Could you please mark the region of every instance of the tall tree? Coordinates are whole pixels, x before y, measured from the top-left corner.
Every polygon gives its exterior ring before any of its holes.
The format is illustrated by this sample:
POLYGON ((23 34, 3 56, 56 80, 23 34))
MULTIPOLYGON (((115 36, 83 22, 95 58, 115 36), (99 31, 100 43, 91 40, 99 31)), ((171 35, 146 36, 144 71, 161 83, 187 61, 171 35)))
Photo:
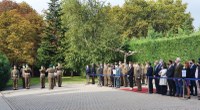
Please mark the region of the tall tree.
POLYGON ((33 9, 26 3, 25 2, 19 3, 14 2, 9 0, 3 0, 0 4, 2 6, 0 9, 0 50, 7 55, 7 56, 12 64, 16 64, 27 63, 31 65, 34 65, 36 57, 36 53, 38 46, 40 42, 40 37, 42 36, 43 26, 44 25, 42 17, 33 9))
POLYGON ((64 11, 63 20, 64 25, 68 27, 68 32, 67 30, 66 35, 63 41, 67 46, 64 52, 64 55, 66 63, 66 67, 71 69, 75 72, 80 72, 82 68, 83 69, 86 64, 105 62, 110 62, 116 60, 117 56, 120 56, 113 50, 121 46, 121 39, 117 31, 119 27, 114 24, 110 24, 112 23, 108 15, 109 11, 112 7, 110 5, 106 5, 102 2, 99 2, 95 0, 89 0, 82 2, 84 1, 78 0, 66 0, 63 5, 63 13, 64 11))
POLYGON ((60 8, 61 2, 58 1, 60 0, 51 0, 49 4, 49 7, 45 14, 45 18, 46 24, 45 34, 41 42, 40 47, 38 50, 38 58, 37 56, 40 65, 44 65, 47 66, 50 64, 57 64, 55 63, 60 62, 64 59, 62 59, 61 46, 60 48, 61 43, 62 42, 60 42, 64 34, 64 28, 62 28, 61 15, 62 15, 61 10, 61 6, 60 8))

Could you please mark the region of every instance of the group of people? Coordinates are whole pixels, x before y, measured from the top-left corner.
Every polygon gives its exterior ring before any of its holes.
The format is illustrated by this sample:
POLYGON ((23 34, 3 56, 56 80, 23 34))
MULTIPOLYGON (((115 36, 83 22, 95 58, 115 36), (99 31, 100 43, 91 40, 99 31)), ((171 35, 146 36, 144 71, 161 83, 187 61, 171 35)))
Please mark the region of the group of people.
POLYGON ((181 59, 179 58, 178 57, 175 61, 169 60, 168 63, 163 62, 163 60, 157 61, 155 61, 154 65, 154 72, 152 72, 153 70, 151 66, 148 67, 151 68, 151 72, 149 68, 147 72, 147 76, 149 80, 148 82, 149 88, 149 92, 152 93, 153 93, 153 86, 152 82, 154 78, 155 81, 156 91, 156 93, 164 95, 167 95, 168 89, 169 91, 169 96, 182 97, 185 95, 187 96, 184 98, 190 99, 190 97, 191 95, 196 96, 198 95, 198 100, 200 100, 200 59, 197 60, 199 60, 197 64, 195 64, 195 60, 187 61, 183 63, 185 64, 181 64, 181 59))
POLYGON ((120 86, 122 86, 126 87, 130 86, 130 88, 132 91, 134 86, 137 86, 139 92, 140 91, 142 90, 142 83, 144 84, 148 84, 148 89, 150 94, 154 92, 153 89, 153 83, 155 83, 156 93, 164 95, 166 95, 178 97, 183 97, 183 95, 186 95, 185 98, 190 99, 190 95, 197 96, 198 94, 198 98, 200 101, 200 59, 197 60, 199 60, 197 64, 195 64, 195 60, 187 61, 183 64, 181 64, 181 60, 182 59, 178 58, 174 61, 170 60, 166 63, 162 60, 154 62, 154 68, 150 62, 146 62, 145 65, 143 65, 139 63, 135 63, 129 62, 129 64, 123 63, 121 62, 113 64, 96 64, 98 65, 92 64, 91 68, 88 64, 86 67, 86 75, 87 83, 88 85, 90 81, 90 77, 92 80, 92 84, 95 84, 95 77, 98 77, 98 85, 101 86, 106 86, 120 88, 120 86))
POLYGON ((106 86, 120 88, 120 86, 123 86, 128 87, 128 84, 131 88, 130 89, 132 90, 134 85, 137 85, 138 87, 138 91, 141 91, 142 89, 142 84, 146 84, 147 83, 146 78, 146 70, 147 72, 145 65, 139 64, 134 64, 131 62, 128 63, 130 64, 122 63, 120 60, 119 63, 111 64, 105 64, 107 63, 103 64, 105 65, 101 64, 98 65, 92 64, 91 68, 88 64, 86 67, 86 75, 87 83, 88 85, 90 81, 90 77, 92 80, 92 84, 95 84, 95 77, 98 77, 98 85, 101 86, 106 86), (97 69, 96 67, 97 65, 97 69))
MULTIPOLYGON (((52 65, 50 65, 48 69, 45 69, 45 67, 41 66, 40 73, 40 82, 41 88, 45 88, 46 77, 46 73, 48 73, 48 77, 49 89, 53 89, 54 87, 55 85, 56 87, 56 82, 58 83, 58 87, 61 87, 62 83, 62 78, 63 72, 64 72, 60 63, 58 63, 58 65, 56 67, 52 65)), ((11 72, 11 78, 13 81, 13 90, 17 90, 18 88, 18 83, 20 76, 22 80, 22 84, 23 88, 30 89, 30 80, 32 75, 32 71, 30 67, 28 65, 24 66, 19 70, 18 69, 16 65, 14 65, 13 70, 11 72)))

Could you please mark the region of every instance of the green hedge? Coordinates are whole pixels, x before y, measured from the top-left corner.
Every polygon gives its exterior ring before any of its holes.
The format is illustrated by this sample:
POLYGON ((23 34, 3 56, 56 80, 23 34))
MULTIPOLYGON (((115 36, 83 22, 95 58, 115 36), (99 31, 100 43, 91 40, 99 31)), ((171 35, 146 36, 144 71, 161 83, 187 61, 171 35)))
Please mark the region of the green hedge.
POLYGON ((188 36, 182 36, 171 38, 167 38, 151 39, 132 40, 130 44, 130 50, 134 50, 139 51, 139 53, 131 57, 131 59, 137 62, 143 62, 147 61, 154 62, 155 60, 164 59, 162 60, 167 61, 170 59, 174 60, 178 57, 180 57, 182 59, 182 63, 183 61, 187 61, 193 59, 198 60, 196 59, 200 58, 200 32, 197 32, 188 36))
POLYGON ((1 53, 0 54, 0 90, 1 90, 6 87, 6 83, 7 83, 10 77, 10 66, 9 61, 7 57, 1 53))

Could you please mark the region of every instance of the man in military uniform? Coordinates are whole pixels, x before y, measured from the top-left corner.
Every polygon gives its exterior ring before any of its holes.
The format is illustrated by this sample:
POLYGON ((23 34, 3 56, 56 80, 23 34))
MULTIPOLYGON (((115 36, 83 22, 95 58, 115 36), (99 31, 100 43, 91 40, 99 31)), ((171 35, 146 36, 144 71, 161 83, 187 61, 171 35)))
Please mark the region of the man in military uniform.
POLYGON ((56 66, 57 71, 57 75, 58 87, 61 87, 62 83, 62 77, 63 71, 62 66, 59 62, 57 68, 56 66))
POLYGON ((142 64, 141 66, 142 70, 142 84, 146 84, 146 72, 147 74, 146 64, 142 64))
POLYGON ((108 83, 108 85, 110 88, 112 84, 110 83, 112 83, 111 80, 112 69, 110 64, 108 64, 107 73, 106 78, 107 76, 108 81, 107 79, 108 83))
MULTIPOLYGON (((123 76, 124 75, 120 74, 120 86, 123 86, 124 84, 123 76)), ((121 71, 122 74, 123 65, 121 61, 119 61, 119 68, 121 71)))
POLYGON ((142 70, 139 63, 138 65, 137 63, 136 70, 136 77, 135 75, 136 79, 136 83, 138 87, 138 91, 141 91, 142 89, 141 84, 142 70))
POLYGON ((27 64, 26 66, 24 75, 25 77, 25 87, 26 89, 30 89, 30 80, 31 74, 31 70, 27 64))
POLYGON ((108 86, 108 82, 107 73, 108 68, 106 63, 105 62, 103 70, 104 80, 104 86, 108 86))
POLYGON ((11 72, 11 78, 13 81, 13 90, 17 90, 18 88, 18 83, 19 75, 19 71, 18 71, 16 66, 14 66, 14 68, 11 72))
POLYGON ((45 71, 48 72, 48 79, 49 85, 49 89, 53 89, 54 87, 54 76, 55 68, 54 70, 52 65, 50 65, 48 69, 45 71))
POLYGON ((22 87, 25 88, 25 68, 26 68, 24 64, 20 71, 22 79, 22 87))
POLYGON ((57 78, 57 70, 55 66, 53 66, 54 71, 55 69, 53 81, 54 82, 54 86, 56 86, 57 78))
POLYGON ((97 69, 98 81, 99 79, 98 84, 101 88, 103 85, 103 66, 104 65, 100 64, 97 69))
POLYGON ((123 86, 127 87, 128 85, 127 77, 128 69, 128 68, 126 64, 123 64, 122 67, 122 76, 123 86))
POLYGON ((45 69, 42 65, 40 71, 40 78, 41 88, 45 88, 45 69))

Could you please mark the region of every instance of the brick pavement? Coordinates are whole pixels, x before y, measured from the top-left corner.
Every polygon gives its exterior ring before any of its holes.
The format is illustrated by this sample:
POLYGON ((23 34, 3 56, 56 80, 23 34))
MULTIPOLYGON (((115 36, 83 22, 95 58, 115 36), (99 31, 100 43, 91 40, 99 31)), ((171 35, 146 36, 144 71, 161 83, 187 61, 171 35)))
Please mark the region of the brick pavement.
MULTIPOLYGON (((58 88, 57 86, 54 90, 42 89, 42 90, 38 87, 31 88, 30 90, 22 89, 15 91, 11 90, 3 91, 2 93, 6 100, 9 104, 12 110, 200 110, 199 102, 196 97, 193 97, 189 100, 185 100, 181 98, 177 98, 173 97, 163 96, 155 94, 146 94, 130 92, 120 90, 106 87, 98 87, 95 85, 73 84, 65 84, 64 87, 58 88)), ((0 105, 0 110, 6 110, 1 107, 0 105)))

